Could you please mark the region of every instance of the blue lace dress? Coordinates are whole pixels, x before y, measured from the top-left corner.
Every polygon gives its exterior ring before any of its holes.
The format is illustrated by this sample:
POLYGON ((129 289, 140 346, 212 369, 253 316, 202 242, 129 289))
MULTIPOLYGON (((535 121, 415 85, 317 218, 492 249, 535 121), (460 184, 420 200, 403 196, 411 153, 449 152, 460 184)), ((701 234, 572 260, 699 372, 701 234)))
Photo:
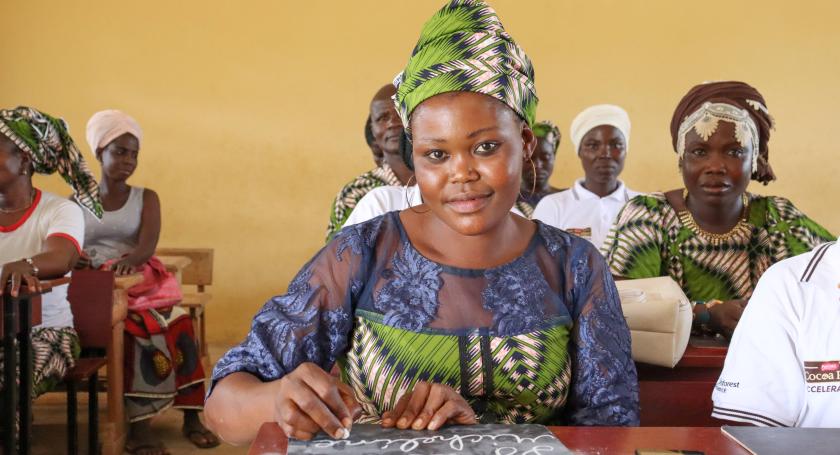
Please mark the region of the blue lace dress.
POLYGON ((352 386, 364 412, 363 421, 374 422, 419 380, 444 383, 460 391, 483 422, 621 426, 639 424, 637 373, 630 353, 630 337, 611 275, 602 257, 589 242, 536 221, 539 228, 522 256, 504 265, 488 269, 464 269, 436 263, 422 256, 412 245, 395 211, 344 229, 299 272, 284 295, 271 298, 258 313, 244 342, 230 350, 217 364, 212 377, 214 382, 241 370, 266 381, 277 380, 304 362, 313 362, 328 371, 338 362, 343 380, 352 386))

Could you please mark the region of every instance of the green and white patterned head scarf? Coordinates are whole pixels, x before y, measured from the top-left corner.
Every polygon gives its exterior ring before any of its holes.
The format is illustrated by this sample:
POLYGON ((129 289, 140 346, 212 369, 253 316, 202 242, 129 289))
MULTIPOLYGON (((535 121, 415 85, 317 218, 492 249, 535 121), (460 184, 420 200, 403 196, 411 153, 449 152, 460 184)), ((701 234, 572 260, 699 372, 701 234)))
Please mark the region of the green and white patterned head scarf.
POLYGON ((542 139, 547 139, 551 135, 553 136, 552 141, 554 152, 556 153, 558 147, 562 136, 558 127, 550 121, 541 121, 532 126, 532 129, 536 137, 542 139))
POLYGON ((100 201, 98 184, 90 172, 82 156, 70 135, 66 123, 61 119, 57 119, 30 107, 21 106, 14 109, 0 109, 0 133, 7 137, 16 144, 18 148, 29 156, 33 163, 35 172, 43 174, 51 174, 57 171, 74 190, 75 196, 79 203, 98 218, 102 217, 102 206, 100 201))
POLYGON ((474 0, 453 0, 432 17, 423 27, 419 40, 405 69, 396 77, 394 84, 397 88, 395 103, 406 131, 410 134, 409 119, 414 109, 425 100, 441 93, 464 91, 479 93, 493 97, 506 104, 530 125, 534 125, 536 108, 538 100, 534 83, 534 72, 531 62, 525 53, 505 30, 494 10, 482 1, 474 0))

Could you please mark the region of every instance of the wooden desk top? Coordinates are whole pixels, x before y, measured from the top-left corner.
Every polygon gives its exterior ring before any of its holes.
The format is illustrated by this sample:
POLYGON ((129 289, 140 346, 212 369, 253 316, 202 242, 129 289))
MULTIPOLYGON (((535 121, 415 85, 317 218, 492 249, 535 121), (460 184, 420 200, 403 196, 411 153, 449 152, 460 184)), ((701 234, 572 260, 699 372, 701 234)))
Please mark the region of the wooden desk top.
POLYGON ((689 368, 723 368, 725 358, 728 351, 728 347, 697 346, 689 343, 683 356, 676 366, 676 368, 684 367, 689 368))
POLYGON ((143 275, 140 273, 134 273, 132 274, 119 276, 115 276, 114 281, 115 288, 119 290, 126 290, 139 283, 143 281, 143 275))
MULTIPOLYGON (((723 434, 719 427, 696 428, 692 427, 676 427, 672 428, 656 427, 548 427, 562 443, 576 454, 586 455, 619 454, 633 454, 636 449, 662 449, 666 450, 677 449, 702 451, 707 455, 748 455, 749 453, 738 444, 723 434)), ((287 438, 276 423, 264 423, 260 429, 249 450, 249 455, 287 454, 287 438)))
POLYGON ((167 255, 157 256, 157 257, 166 268, 170 272, 175 273, 181 271, 191 264, 192 260, 186 256, 167 255))

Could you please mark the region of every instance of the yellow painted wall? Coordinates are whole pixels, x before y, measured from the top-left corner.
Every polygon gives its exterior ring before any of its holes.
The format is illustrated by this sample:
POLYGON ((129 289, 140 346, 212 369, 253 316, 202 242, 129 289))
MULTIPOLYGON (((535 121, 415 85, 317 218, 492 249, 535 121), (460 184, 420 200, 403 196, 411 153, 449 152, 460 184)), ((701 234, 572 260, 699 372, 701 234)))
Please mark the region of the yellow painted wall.
MULTIPOLYGON (((0 107, 28 104, 65 118, 89 160, 93 158, 83 139, 87 118, 98 109, 119 108, 135 116, 146 131, 139 168, 131 182, 158 190, 163 204, 162 246, 209 246, 216 249, 216 283, 208 320, 211 342, 231 343, 245 335, 251 316, 267 297, 283 291, 295 272, 322 244, 331 199, 344 183, 370 167, 371 161, 361 132, 370 96, 404 66, 422 24, 443 1, 172 1, 1 1, 3 36, 0 40, 0 107)), ((770 143, 772 163, 780 180, 767 188, 752 186, 753 191, 785 195, 834 232, 840 234, 837 115, 840 99, 840 1, 710 0, 699 2, 668 0, 493 0, 504 24, 534 60, 540 98, 539 119, 551 119, 561 126, 564 136, 552 184, 565 187, 581 173, 567 136, 569 121, 588 104, 607 102, 623 105, 632 116, 633 132, 624 180, 639 191, 676 188, 680 182, 667 128, 675 104, 690 86, 705 80, 742 79, 761 89, 778 124, 770 143)), ((58 177, 37 177, 36 184, 50 191, 68 194, 58 177)))

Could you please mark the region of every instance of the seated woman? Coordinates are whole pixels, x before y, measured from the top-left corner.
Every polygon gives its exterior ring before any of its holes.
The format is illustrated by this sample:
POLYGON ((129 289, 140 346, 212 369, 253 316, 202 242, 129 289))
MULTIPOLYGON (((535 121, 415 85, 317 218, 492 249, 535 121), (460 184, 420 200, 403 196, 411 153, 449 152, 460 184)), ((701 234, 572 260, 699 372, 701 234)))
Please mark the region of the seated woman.
POLYGON ((253 438, 261 423, 274 420, 293 438, 308 439, 321 430, 334 437, 346 437, 353 421, 378 422, 387 427, 435 430, 446 424, 543 422, 576 425, 638 425, 638 389, 635 368, 630 356, 630 340, 613 281, 600 253, 588 243, 564 232, 510 213, 520 188, 522 169, 537 143, 530 126, 537 103, 530 60, 504 30, 494 11, 484 3, 467 0, 446 5, 425 25, 415 51, 398 80, 397 102, 400 116, 413 141, 415 173, 424 203, 418 207, 390 213, 343 230, 299 272, 284 295, 271 298, 256 316, 247 339, 217 362, 206 407, 209 426, 227 441, 240 444, 253 438), (483 71, 472 73, 466 59, 481 59, 483 71), (338 362, 341 379, 326 373, 338 362))
POLYGON ((372 121, 369 115, 366 120, 364 129, 365 139, 367 144, 371 150, 374 162, 377 167, 382 167, 384 160, 384 155, 382 151, 376 143, 375 138, 373 134, 372 127, 372 121))
POLYGON ((766 184, 775 178, 768 161, 768 144, 772 122, 763 97, 756 89, 742 82, 729 81, 701 84, 691 89, 679 103, 671 122, 672 143, 677 154, 685 188, 633 198, 620 212, 614 229, 604 247, 613 275, 628 278, 671 276, 695 304, 694 310, 695 324, 705 331, 717 332, 730 337, 758 280, 768 267, 779 260, 806 252, 820 243, 834 239, 828 231, 807 217, 786 198, 753 194, 746 192, 750 178, 766 184))
MULTIPOLYGON (((76 197, 82 206, 93 213, 93 218, 101 215, 96 181, 90 174, 63 121, 28 107, 0 110, 0 265, 0 297, 5 291, 17 296, 23 286, 34 291, 39 288, 39 279, 60 277, 68 274, 78 259, 84 239, 84 218, 79 207, 66 199, 37 189, 32 182, 32 173, 51 174, 58 171, 73 188, 76 197)), ((67 297, 67 284, 55 288, 42 296, 42 323, 31 330, 33 361, 33 398, 43 394, 60 382, 68 370, 74 366, 79 353, 79 339, 74 329, 73 316, 67 297)), ((0 371, 4 363, 0 352, 0 371)), ((0 374, 0 390, 4 386, 0 374)))
POLYGON ((602 247, 618 213, 627 201, 640 194, 628 188, 618 177, 623 169, 629 146, 631 124, 628 114, 619 106, 604 104, 588 107, 576 116, 571 125, 571 137, 585 174, 583 178, 577 180, 572 188, 543 198, 536 207, 533 217, 549 225, 565 230, 588 240, 598 248, 602 247))
POLYGON ((359 176, 344 186, 337 194, 332 204, 330 219, 327 229, 327 242, 342 228, 360 200, 369 192, 377 187, 408 185, 414 174, 405 164, 400 154, 399 143, 403 130, 399 117, 393 105, 391 98, 397 91, 393 84, 386 84, 377 91, 370 103, 369 120, 369 129, 366 124, 366 140, 373 151, 378 150, 382 152, 382 160, 378 167, 359 176))
POLYGON ((561 139, 561 134, 558 127, 549 121, 542 121, 533 126, 533 131, 537 139, 537 145, 532 158, 528 164, 523 167, 522 184, 517 202, 517 206, 527 218, 532 218, 536 206, 545 196, 562 191, 550 185, 549 180, 553 172, 557 150, 561 139))
POLYGON ((220 442, 199 420, 198 413, 203 407, 204 373, 196 346, 192 323, 188 313, 176 304, 180 299, 177 284, 153 255, 159 238, 161 224, 160 203, 157 195, 153 190, 129 186, 127 181, 136 169, 142 133, 137 121, 120 111, 106 110, 94 114, 87 125, 87 140, 102 168, 100 191, 104 212, 101 221, 86 219, 85 252, 94 268, 110 269, 121 275, 143 270, 146 281, 128 290, 129 298, 129 312, 126 320, 125 361, 125 403, 131 429, 125 450, 135 454, 152 455, 169 453, 163 445, 152 433, 149 426, 151 418, 172 406, 184 410, 183 434, 199 448, 216 447, 220 442), (148 286, 163 282, 162 287, 148 286))

